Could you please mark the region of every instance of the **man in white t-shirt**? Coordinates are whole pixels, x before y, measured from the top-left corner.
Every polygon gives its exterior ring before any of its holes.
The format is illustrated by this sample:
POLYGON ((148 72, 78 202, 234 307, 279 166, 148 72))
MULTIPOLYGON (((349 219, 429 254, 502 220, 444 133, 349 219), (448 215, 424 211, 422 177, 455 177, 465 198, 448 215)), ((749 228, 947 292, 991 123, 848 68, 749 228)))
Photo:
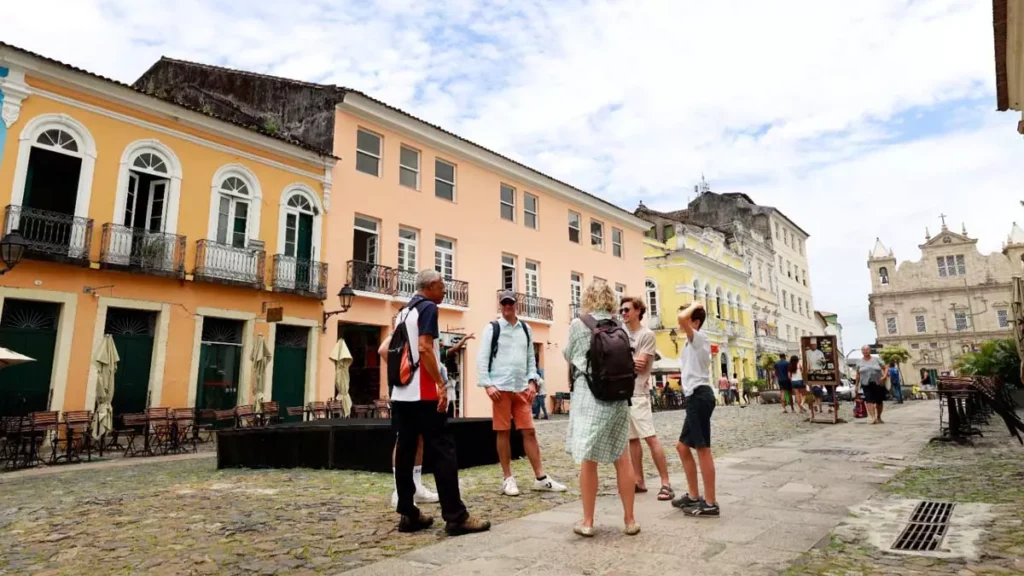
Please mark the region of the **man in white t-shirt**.
POLYGON ((817 342, 815 338, 809 338, 809 346, 805 353, 805 361, 808 371, 819 371, 824 369, 824 354, 821 350, 817 349, 817 342))
POLYGON ((688 493, 672 501, 672 505, 683 510, 685 514, 695 516, 719 516, 720 512, 715 493, 715 469, 711 449, 711 417, 716 404, 715 394, 710 384, 711 346, 709 339, 701 330, 706 319, 706 312, 702 303, 696 300, 678 315, 679 328, 687 336, 687 343, 681 354, 681 383, 686 401, 686 416, 677 446, 677 451, 682 462, 687 482, 688 493), (697 478, 697 461, 699 459, 705 494, 700 496, 697 478), (696 450, 698 459, 693 456, 691 449, 696 450))

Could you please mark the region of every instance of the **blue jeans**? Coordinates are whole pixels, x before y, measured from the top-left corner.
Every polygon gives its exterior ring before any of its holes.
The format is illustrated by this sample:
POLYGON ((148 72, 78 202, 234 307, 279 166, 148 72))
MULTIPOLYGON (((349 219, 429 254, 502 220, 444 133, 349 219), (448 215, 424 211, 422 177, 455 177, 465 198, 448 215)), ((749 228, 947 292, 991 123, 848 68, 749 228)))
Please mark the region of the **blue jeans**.
POLYGON ((545 402, 546 395, 541 394, 537 394, 535 397, 532 408, 534 418, 538 418, 542 410, 545 418, 543 419, 549 419, 549 415, 546 406, 546 400, 545 402))
POLYGON ((897 403, 903 403, 903 399, 902 390, 901 384, 892 384, 892 392, 895 399, 897 403))

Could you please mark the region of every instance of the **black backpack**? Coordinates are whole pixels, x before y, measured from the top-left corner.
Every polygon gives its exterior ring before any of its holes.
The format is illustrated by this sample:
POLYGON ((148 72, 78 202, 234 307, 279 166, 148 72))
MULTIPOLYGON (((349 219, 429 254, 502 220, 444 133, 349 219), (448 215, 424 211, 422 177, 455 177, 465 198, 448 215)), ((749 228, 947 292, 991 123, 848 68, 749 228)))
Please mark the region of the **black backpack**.
MULTIPOLYGON (((499 322, 495 320, 490 322, 492 330, 492 336, 490 346, 490 355, 488 363, 488 374, 491 371, 494 359, 498 351, 498 344, 500 333, 500 326, 499 322)), ((520 324, 522 325, 527 338, 527 350, 528 354, 533 354, 532 345, 532 334, 528 324, 520 320, 520 324)), ((529 355, 527 358, 527 367, 529 360, 529 355)))
MULTIPOLYGON (((411 343, 406 326, 406 322, 409 312, 412 308, 405 306, 400 310, 399 317, 393 332, 388 346, 387 367, 387 379, 389 386, 393 387, 397 386, 402 387, 409 385, 415 373, 419 367, 419 361, 413 361, 411 347, 419 343, 411 343)), ((422 299, 416 303, 414 308, 427 301, 422 299)))
POLYGON ((590 348, 587 355, 587 369, 584 374, 591 392, 599 401, 629 401, 633 395, 636 376, 633 353, 628 334, 617 321, 610 319, 598 320, 587 314, 580 316, 581 320, 592 333, 590 348))

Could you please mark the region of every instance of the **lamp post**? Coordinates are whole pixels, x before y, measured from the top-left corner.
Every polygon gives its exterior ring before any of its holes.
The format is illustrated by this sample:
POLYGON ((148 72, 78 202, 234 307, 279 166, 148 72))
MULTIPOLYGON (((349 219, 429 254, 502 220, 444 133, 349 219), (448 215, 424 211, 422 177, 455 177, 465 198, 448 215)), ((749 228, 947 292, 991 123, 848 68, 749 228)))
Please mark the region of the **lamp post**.
POLYGON ((341 307, 339 310, 329 311, 324 311, 322 321, 322 333, 326 333, 327 328, 326 323, 329 318, 335 315, 346 313, 351 307, 355 294, 354 290, 346 283, 342 288, 338 294, 339 302, 341 307))
POLYGON ((675 348, 675 350, 678 354, 678 334, 675 328, 671 328, 669 332, 669 338, 675 348))
POLYGON ((24 238, 16 229, 3 236, 0 240, 0 259, 5 267, 0 272, 1 276, 12 269, 20 263, 28 245, 27 241, 24 238))

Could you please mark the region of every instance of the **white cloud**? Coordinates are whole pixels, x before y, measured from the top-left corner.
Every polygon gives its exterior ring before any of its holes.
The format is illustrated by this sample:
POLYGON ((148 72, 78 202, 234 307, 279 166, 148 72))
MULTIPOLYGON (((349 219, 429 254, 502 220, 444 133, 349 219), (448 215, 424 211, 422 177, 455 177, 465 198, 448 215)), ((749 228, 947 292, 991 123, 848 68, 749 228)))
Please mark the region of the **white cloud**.
POLYGON ((1022 143, 1012 129, 1017 118, 995 114, 990 5, 976 0, 746 1, 567 0, 562 2, 461 0, 433 4, 406 0, 293 2, 177 0, 38 0, 4 7, 5 41, 130 83, 161 54, 356 88, 632 209, 641 198, 654 207, 679 208, 702 172, 716 189, 744 189, 760 202, 777 206, 813 235, 808 245, 817 307, 837 312, 854 342, 874 338, 866 317, 867 253, 876 235, 895 247, 899 258, 915 257, 925 227, 944 211, 995 250, 1013 218, 1021 169, 1015 157, 1022 143), (949 126, 922 139, 906 134, 906 112, 930 108, 949 109, 949 126))

